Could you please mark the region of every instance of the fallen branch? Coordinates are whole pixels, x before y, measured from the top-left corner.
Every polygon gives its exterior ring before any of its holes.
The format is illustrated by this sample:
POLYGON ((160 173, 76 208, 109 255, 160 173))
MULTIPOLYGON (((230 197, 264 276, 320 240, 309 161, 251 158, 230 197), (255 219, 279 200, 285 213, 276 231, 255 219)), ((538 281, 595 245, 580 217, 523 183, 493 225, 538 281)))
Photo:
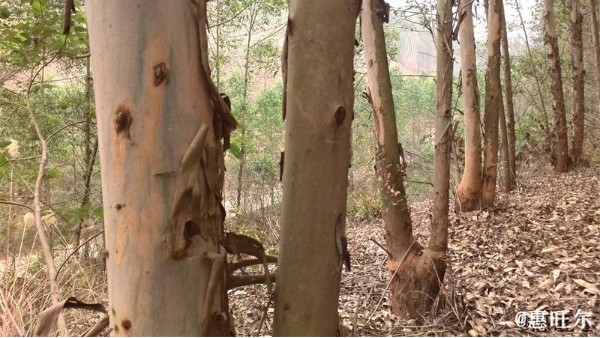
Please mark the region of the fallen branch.
MULTIPOLYGON (((256 284, 262 284, 266 283, 266 275, 262 274, 263 275, 249 275, 239 276, 237 275, 233 276, 229 276, 227 283, 227 290, 243 286, 251 285, 256 284)), ((269 274, 270 281, 276 281, 276 274, 269 274)))
MULTIPOLYGON (((262 264, 263 262, 261 260, 257 259, 249 259, 245 260, 242 260, 237 262, 229 263, 227 268, 228 274, 232 274, 235 271, 239 269, 254 265, 262 264)), ((277 263, 279 259, 275 256, 266 255, 267 264, 268 263, 277 263)))
POLYGON ((91 337, 99 335, 105 328, 109 326, 109 318, 108 314, 104 314, 96 324, 85 332, 82 336, 85 337, 91 337))

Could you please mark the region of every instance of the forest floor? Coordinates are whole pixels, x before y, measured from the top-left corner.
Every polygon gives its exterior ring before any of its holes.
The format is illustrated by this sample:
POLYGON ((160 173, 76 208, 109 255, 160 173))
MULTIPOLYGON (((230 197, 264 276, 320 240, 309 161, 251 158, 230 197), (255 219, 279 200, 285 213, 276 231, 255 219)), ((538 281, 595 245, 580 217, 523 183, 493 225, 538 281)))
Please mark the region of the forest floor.
MULTIPOLYGON (((385 265, 386 253, 370 239, 384 243, 381 219, 376 219, 367 223, 349 223, 347 232, 352 260, 352 272, 343 272, 339 311, 344 324, 353 329, 354 335, 363 336, 600 336, 600 167, 592 167, 560 175, 548 174, 519 181, 519 186, 509 194, 501 193, 497 196, 496 207, 490 210, 450 215, 449 261, 442 292, 432 313, 416 320, 400 319, 391 313, 389 301, 388 279, 385 265), (521 327, 514 320, 520 312, 529 323, 521 327), (533 324, 548 325, 545 330, 528 327, 533 324), (580 324, 591 323, 591 329, 582 331, 580 324), (569 328, 563 329, 556 328, 563 324, 569 328)), ((258 332, 267 304, 266 292, 262 286, 233 289, 230 299, 238 335, 254 336, 271 334, 273 308, 269 306, 262 330, 258 332)), ((422 244, 426 244, 430 224, 429 217, 431 202, 425 201, 411 204, 412 218, 416 236, 422 244)))

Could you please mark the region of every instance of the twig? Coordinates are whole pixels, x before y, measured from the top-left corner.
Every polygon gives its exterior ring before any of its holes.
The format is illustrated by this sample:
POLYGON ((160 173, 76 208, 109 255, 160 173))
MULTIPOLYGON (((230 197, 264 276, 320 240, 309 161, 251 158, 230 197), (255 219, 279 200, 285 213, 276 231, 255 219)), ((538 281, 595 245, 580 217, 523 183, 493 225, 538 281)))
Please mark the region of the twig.
POLYGON ((11 321, 14 327, 17 332, 17 336, 22 336, 24 335, 22 331, 19 326, 18 326, 14 317, 12 313, 8 307, 5 296, 3 292, 2 288, 0 288, 0 292, 1 300, 0 304, 3 309, 3 312, 7 314, 11 321))
POLYGON ((260 336, 260 333, 263 325, 266 319, 268 314, 268 310, 273 300, 274 294, 275 293, 273 293, 269 295, 268 301, 263 312, 263 316, 261 318, 257 331, 257 336, 260 336))
POLYGON ((52 133, 46 138, 46 142, 49 142, 53 136, 54 136, 61 131, 71 126, 82 123, 87 122, 84 120, 80 121, 69 123, 61 127, 52 133))
POLYGON ((398 265, 394 271, 394 272, 390 278, 388 283, 383 291, 378 303, 377 304, 373 310, 371 314, 367 320, 364 325, 366 326, 369 322, 378 308, 381 304, 383 300, 385 292, 387 292, 399 269, 405 259, 411 250, 416 240, 413 240, 413 241, 398 264, 398 265))
POLYGON ((0 204, 4 204, 11 205, 19 206, 25 208, 26 208, 33 212, 34 210, 34 209, 27 205, 21 203, 8 201, 0 200, 0 204))
POLYGON ((404 181, 410 183, 420 184, 424 184, 429 185, 433 187, 433 184, 430 182, 422 181, 418 181, 405 179, 404 181))
POLYGON ((90 241, 94 239, 105 232, 103 230, 88 239, 75 248, 65 259, 58 269, 56 275, 58 276, 62 268, 69 259, 72 256, 83 246, 90 242, 90 241))
POLYGON ((102 332, 105 328, 109 326, 109 318, 108 314, 104 314, 97 323, 85 332, 82 336, 85 337, 91 337, 96 336, 102 332))
POLYGON ((377 242, 374 238, 370 238, 371 241, 373 242, 383 250, 387 253, 390 258, 393 257, 392 253, 385 248, 384 246, 377 242))

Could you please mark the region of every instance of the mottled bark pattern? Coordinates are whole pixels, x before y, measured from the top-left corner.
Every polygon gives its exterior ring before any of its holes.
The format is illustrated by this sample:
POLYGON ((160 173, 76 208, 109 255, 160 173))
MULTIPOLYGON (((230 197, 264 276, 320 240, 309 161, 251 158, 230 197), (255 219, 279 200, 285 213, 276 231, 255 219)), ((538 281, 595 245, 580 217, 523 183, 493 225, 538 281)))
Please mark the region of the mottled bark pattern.
POLYGON ((222 148, 214 127, 216 102, 211 102, 209 74, 202 64, 203 42, 201 30, 206 28, 201 17, 204 10, 191 1, 168 2, 103 0, 86 3, 97 114, 104 211, 110 324, 114 336, 180 336, 231 335, 223 266, 225 254, 219 244, 223 237, 224 212, 221 202, 224 169, 222 148))
POLYGON ((501 33, 501 15, 502 11, 501 0, 489 0, 487 10, 488 35, 487 52, 486 91, 484 125, 485 134, 484 137, 484 157, 482 198, 484 207, 493 207, 495 198, 498 163, 498 132, 499 112, 502 102, 502 94, 500 80, 500 55, 501 33))
POLYGON ((573 129, 572 152, 571 160, 573 165, 577 166, 580 162, 583 148, 584 134, 584 118, 585 114, 584 97, 584 74, 583 51, 582 26, 583 16, 579 8, 579 0, 572 0, 572 36, 571 40, 572 48, 573 84, 573 129))
POLYGON ((548 57, 550 63, 550 67, 552 83, 551 85, 553 97, 553 106, 555 118, 554 135, 552 147, 553 151, 553 159, 555 162, 555 171, 559 173, 567 171, 569 162, 568 149, 568 137, 566 120, 565 103, 564 94, 558 42, 553 4, 553 0, 544 0, 546 33, 545 40, 549 50, 548 57))
POLYGON ((502 15, 501 19, 502 31, 502 61, 504 73, 504 80, 505 106, 505 116, 507 131, 508 155, 508 162, 510 169, 510 175, 508 184, 505 188, 510 192, 516 185, 516 150, 515 121, 514 114, 513 93, 512 82, 511 65, 508 41, 507 34, 507 30, 505 17, 504 4, 502 4, 502 15))

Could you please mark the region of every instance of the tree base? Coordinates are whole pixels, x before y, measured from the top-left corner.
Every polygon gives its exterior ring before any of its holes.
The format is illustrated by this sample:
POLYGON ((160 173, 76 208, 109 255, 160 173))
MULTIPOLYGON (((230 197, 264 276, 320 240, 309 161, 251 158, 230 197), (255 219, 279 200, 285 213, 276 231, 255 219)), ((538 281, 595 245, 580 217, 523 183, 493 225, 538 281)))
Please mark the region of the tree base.
POLYGON ((391 304, 393 313, 401 317, 416 318, 430 311, 439 292, 441 284, 443 280, 446 268, 446 256, 444 252, 436 252, 428 249, 424 249, 420 244, 415 242, 406 256, 401 262, 394 260, 388 260, 388 270, 393 279, 390 286, 392 295, 391 304))

